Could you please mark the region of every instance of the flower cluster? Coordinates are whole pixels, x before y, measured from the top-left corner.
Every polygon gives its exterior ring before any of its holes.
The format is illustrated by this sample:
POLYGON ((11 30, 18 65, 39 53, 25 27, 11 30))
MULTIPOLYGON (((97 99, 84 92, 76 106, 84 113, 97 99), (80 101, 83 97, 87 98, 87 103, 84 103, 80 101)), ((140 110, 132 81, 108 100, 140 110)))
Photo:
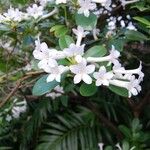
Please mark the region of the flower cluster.
MULTIPOLYGON (((78 13, 80 14, 84 14, 84 16, 89 17, 91 10, 92 12, 97 11, 97 5, 95 4, 102 4, 100 5, 106 9, 106 10, 110 11, 112 10, 111 5, 113 5, 113 1, 111 0, 78 0, 77 3, 78 7, 79 5, 78 13)), ((140 0, 134 0, 128 1, 124 0, 120 0, 121 5, 124 7, 126 7, 124 6, 138 1, 140 0)), ((56 4, 66 3, 71 0, 56 0, 56 4)))
POLYGON ((48 73, 47 82, 51 82, 54 80, 58 81, 56 82, 61 82, 61 80, 62 74, 66 73, 71 74, 72 77, 73 75, 73 80, 74 84, 78 84, 82 81, 86 83, 87 84, 92 84, 94 81, 96 86, 100 86, 102 85, 107 86, 112 85, 124 88, 128 90, 128 94, 130 98, 133 95, 137 95, 141 90, 140 82, 143 80, 144 75, 141 70, 142 70, 142 66, 140 62, 140 66, 136 69, 131 70, 127 70, 123 67, 121 65, 119 62, 118 58, 120 57, 120 53, 112 44, 112 47, 107 56, 101 57, 85 57, 85 49, 86 45, 82 43, 82 39, 89 33, 82 28, 79 25, 77 29, 73 29, 73 33, 75 34, 77 39, 76 43, 72 43, 66 48, 65 48, 61 51, 62 50, 57 50, 53 48, 48 48, 47 44, 44 42, 41 43, 39 38, 35 41, 35 45, 36 45, 35 49, 33 52, 34 57, 39 60, 38 67, 48 73), (68 60, 69 61, 68 65, 62 65, 59 60, 63 60, 62 59, 68 60), (106 66, 102 65, 101 66, 102 62, 106 62, 106 66), (110 71, 110 66, 112 66, 110 71))
MULTIPOLYGON (((11 7, 10 8, 6 13, 0 14, 0 23, 5 23, 13 21, 16 22, 20 22, 23 20, 27 20, 32 18, 36 19, 40 18, 44 18, 48 16, 49 16, 49 12, 48 15, 45 10, 44 12, 44 9, 48 2, 55 3, 56 5, 61 4, 67 3, 67 2, 71 0, 37 0, 35 1, 39 3, 39 5, 35 3, 28 7, 25 12, 20 11, 17 7, 16 9, 11 7)), ((96 4, 99 3, 102 5, 101 11, 104 7, 106 11, 109 11, 113 8, 109 7, 114 4, 113 3, 111 0, 78 0, 76 5, 79 7, 78 10, 78 14, 82 14, 88 18, 91 12, 95 13, 99 11, 96 4)), ((121 3, 123 7, 128 4, 133 3, 138 1, 139 0, 134 0, 128 1, 124 0, 120 0, 121 3)), ((50 14, 51 16, 51 13, 50 14)))
POLYGON ((9 122, 13 119, 18 119, 21 115, 22 114, 26 112, 27 108, 27 102, 25 100, 21 101, 17 101, 19 100, 17 98, 13 100, 12 105, 10 108, 5 108, 3 112, 0 113, 0 117, 3 116, 5 116, 5 120, 8 122, 9 122))
POLYGON ((26 8, 26 12, 24 12, 20 11, 17 7, 16 9, 11 7, 8 9, 6 13, 0 14, 0 23, 4 23, 6 24, 12 22, 18 22, 18 23, 24 20, 28 20, 34 18, 35 20, 37 19, 42 20, 40 19, 44 19, 52 15, 58 11, 55 8, 52 12, 48 13, 45 11, 44 10, 45 5, 42 4, 42 0, 40 4, 41 5, 33 4, 30 6, 26 8))

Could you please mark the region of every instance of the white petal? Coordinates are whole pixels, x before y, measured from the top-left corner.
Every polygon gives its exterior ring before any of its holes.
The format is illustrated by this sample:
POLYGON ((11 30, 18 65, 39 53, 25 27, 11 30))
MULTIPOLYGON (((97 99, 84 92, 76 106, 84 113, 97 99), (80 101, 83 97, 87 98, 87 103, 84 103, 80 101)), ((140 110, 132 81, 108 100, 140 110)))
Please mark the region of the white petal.
POLYGON ((42 60, 38 63, 38 67, 41 69, 43 69, 47 66, 48 60, 44 59, 42 60))
POLYGON ((101 86, 102 85, 102 81, 98 79, 97 81, 96 79, 96 86, 101 86))
POLYGON ((60 82, 61 80, 61 75, 59 73, 55 78, 57 82, 60 82))
POLYGON ((53 81, 55 79, 55 75, 53 74, 51 74, 48 76, 46 81, 49 82, 53 81))
POLYGON ((105 74, 105 78, 110 79, 114 76, 114 74, 110 72, 108 72, 105 74))
POLYGON ((86 68, 86 73, 89 74, 93 73, 95 69, 95 65, 88 65, 86 68))
POLYGON ((102 80, 102 84, 106 86, 109 86, 109 81, 107 80, 102 80))
POLYGON ((134 96, 138 94, 137 90, 134 88, 133 87, 130 91, 134 96))
POLYGON ((79 63, 81 62, 83 58, 82 57, 81 55, 77 55, 75 58, 76 62, 79 63))
POLYGON ((81 80, 81 74, 76 74, 74 77, 74 84, 78 84, 81 80))
POLYGON ((98 79, 99 77, 99 72, 94 72, 93 75, 95 79, 98 79))
POLYGON ((83 74, 82 77, 82 79, 85 83, 90 84, 92 83, 92 79, 89 75, 85 74, 83 74))
POLYGON ((70 71, 75 74, 77 74, 79 70, 77 66, 78 65, 71 65, 70 67, 70 71))

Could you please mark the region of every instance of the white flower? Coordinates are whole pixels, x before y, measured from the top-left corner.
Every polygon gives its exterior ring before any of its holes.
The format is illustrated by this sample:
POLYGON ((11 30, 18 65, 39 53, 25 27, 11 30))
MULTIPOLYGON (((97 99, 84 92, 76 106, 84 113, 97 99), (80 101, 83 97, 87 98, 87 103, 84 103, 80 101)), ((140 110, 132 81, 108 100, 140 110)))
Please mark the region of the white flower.
POLYGON ((103 66, 102 65, 99 69, 99 72, 94 72, 93 75, 96 80, 96 86, 101 86, 102 85, 109 86, 109 80, 112 79, 113 75, 114 76, 112 72, 107 72, 105 67, 103 66))
POLYGON ((34 58, 40 60, 39 64, 38 62, 38 67, 42 69, 44 67, 46 67, 44 66, 48 63, 49 57, 49 50, 47 44, 44 42, 40 43, 39 37, 38 40, 35 41, 35 46, 36 44, 35 51, 34 49, 33 54, 34 58))
POLYGON ((116 24, 115 20, 111 20, 113 21, 108 22, 108 30, 112 30, 111 31, 116 29, 116 24))
POLYGON ((76 84, 80 82, 82 79, 85 83, 90 84, 92 83, 92 78, 88 75, 94 72, 95 68, 95 66, 93 65, 87 65, 87 63, 85 59, 83 59, 80 63, 75 65, 71 65, 70 68, 71 72, 75 74, 74 79, 74 84, 76 84))
POLYGON ((111 0, 92 0, 92 2, 99 3, 108 10, 110 10, 111 0))
POLYGON ((83 27, 79 26, 78 25, 77 29, 72 29, 74 34, 75 34, 77 38, 77 42, 76 45, 80 46, 83 36, 84 37, 90 32, 84 31, 83 27))
POLYGON ((116 79, 110 80, 110 84, 121 87, 126 88, 128 91, 128 95, 130 98, 133 94, 135 97, 138 93, 139 92, 141 91, 141 87, 140 84, 139 86, 140 82, 139 80, 134 77, 136 76, 132 76, 130 81, 127 81, 115 80, 116 79))
POLYGON ((12 116, 15 118, 19 118, 21 113, 24 113, 27 109, 27 105, 26 101, 23 101, 15 103, 15 105, 12 109, 12 116))
POLYGON ((35 58, 36 59, 40 60, 39 64, 38 62, 38 66, 40 69, 44 69, 47 65, 49 60, 50 63, 50 60, 52 64, 53 60, 57 59, 61 59, 66 57, 65 56, 64 52, 55 50, 56 49, 49 49, 46 43, 44 42, 40 43, 39 37, 38 40, 35 41, 35 45, 36 45, 34 52, 33 50, 33 55, 35 58))
POLYGON ((136 74, 139 75, 139 78, 142 82, 144 75, 144 73, 142 71, 142 62, 140 62, 140 64, 138 68, 137 69, 127 70, 126 70, 122 67, 120 67, 116 68, 118 67, 113 67, 113 72, 117 74, 121 74, 128 75, 136 74))
POLYGON ((4 18, 4 21, 15 21, 19 22, 23 19, 23 15, 24 15, 21 11, 20 12, 18 8, 14 9, 15 8, 10 7, 10 9, 8 9, 7 13, 4 13, 3 16, 0 17, 1 19, 0 20, 3 20, 4 18))
POLYGON ((65 3, 68 1, 66 0, 56 0, 56 4, 65 3))
POLYGON ((117 60, 120 55, 120 53, 117 49, 116 51, 115 48, 112 44, 112 49, 110 50, 110 54, 108 56, 102 57, 88 57, 87 60, 89 62, 101 62, 108 61, 109 62, 108 65, 112 64, 110 63, 117 64, 120 62, 117 60))
POLYGON ((128 30, 132 30, 137 31, 136 27, 134 26, 132 22, 129 22, 128 26, 126 27, 128 30))
POLYGON ((138 84, 140 83, 138 79, 135 79, 135 76, 132 76, 132 78, 128 85, 127 90, 128 88, 129 93, 129 97, 133 96, 132 95, 136 96, 138 93, 139 92, 141 91, 141 86, 138 84))
POLYGON ((84 47, 85 45, 78 46, 73 43, 71 44, 70 44, 69 48, 65 48, 63 51, 67 57, 73 57, 78 55, 82 55, 81 56, 84 54, 84 47))
POLYGON ((63 94, 53 92, 49 92, 51 93, 46 94, 46 97, 51 97, 53 100, 56 99, 56 98, 61 96, 63 94))
POLYGON ((66 67, 62 65, 58 65, 57 61, 55 60, 51 60, 47 63, 49 64, 43 68, 45 72, 49 73, 49 74, 47 78, 47 82, 52 82, 50 81, 56 80, 58 82, 62 81, 61 80, 61 74, 68 70, 68 67, 66 67))
POLYGON ((54 59, 62 59, 66 57, 64 52, 63 51, 59 51, 55 49, 50 49, 49 52, 49 58, 54 59))
POLYGON ((51 97, 52 99, 56 99, 56 98, 61 96, 64 92, 63 87, 62 87, 59 85, 54 88, 54 92, 49 92, 51 93, 46 94, 46 97, 51 97))
POLYGON ((91 2, 91 0, 78 0, 80 7, 78 11, 79 14, 83 14, 87 17, 89 17, 90 13, 90 10, 94 10, 96 8, 96 4, 91 2))
POLYGON ((27 10, 28 16, 30 16, 34 18, 35 19, 36 19, 43 15, 44 11, 43 13, 43 7, 41 6, 36 5, 38 4, 33 4, 32 7, 28 7, 27 10))
POLYGON ((62 87, 59 85, 54 88, 55 92, 63 94, 64 92, 63 87, 62 87))
POLYGON ((117 150, 122 150, 122 149, 119 143, 118 142, 115 146, 119 149, 117 150))
POLYGON ((102 143, 98 143, 99 149, 99 150, 103 150, 103 148, 104 144, 102 143))

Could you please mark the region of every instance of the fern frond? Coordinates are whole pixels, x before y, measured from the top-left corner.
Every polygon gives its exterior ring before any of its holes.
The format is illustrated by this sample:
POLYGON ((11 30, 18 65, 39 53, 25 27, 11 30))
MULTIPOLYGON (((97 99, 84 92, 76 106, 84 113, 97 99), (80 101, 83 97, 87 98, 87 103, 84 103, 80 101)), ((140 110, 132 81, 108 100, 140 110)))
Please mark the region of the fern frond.
POLYGON ((70 114, 65 114, 65 116, 61 116, 59 115, 55 118, 57 118, 57 123, 55 122, 50 122, 46 124, 47 126, 43 131, 43 133, 41 137, 40 136, 39 144, 36 149, 37 150, 98 150, 98 144, 99 140, 100 128, 98 125, 94 124, 95 125, 90 125, 90 123, 86 121, 80 116, 76 113, 68 113, 70 114))

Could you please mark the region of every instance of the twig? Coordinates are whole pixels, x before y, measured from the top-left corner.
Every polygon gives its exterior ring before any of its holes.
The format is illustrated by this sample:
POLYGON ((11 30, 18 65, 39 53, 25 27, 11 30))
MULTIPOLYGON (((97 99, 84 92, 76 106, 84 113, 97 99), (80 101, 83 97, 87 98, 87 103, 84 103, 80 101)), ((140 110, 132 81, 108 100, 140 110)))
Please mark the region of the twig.
POLYGON ((38 75, 44 72, 42 71, 38 71, 34 72, 30 72, 28 73, 23 77, 17 81, 16 85, 12 90, 6 97, 5 99, 0 101, 1 103, 0 104, 0 108, 13 96, 20 87, 23 81, 24 81, 33 76, 38 75))
POLYGON ((38 22, 47 18, 53 15, 58 12, 58 9, 56 8, 54 8, 51 12, 45 15, 44 15, 38 20, 36 21, 38 22))

